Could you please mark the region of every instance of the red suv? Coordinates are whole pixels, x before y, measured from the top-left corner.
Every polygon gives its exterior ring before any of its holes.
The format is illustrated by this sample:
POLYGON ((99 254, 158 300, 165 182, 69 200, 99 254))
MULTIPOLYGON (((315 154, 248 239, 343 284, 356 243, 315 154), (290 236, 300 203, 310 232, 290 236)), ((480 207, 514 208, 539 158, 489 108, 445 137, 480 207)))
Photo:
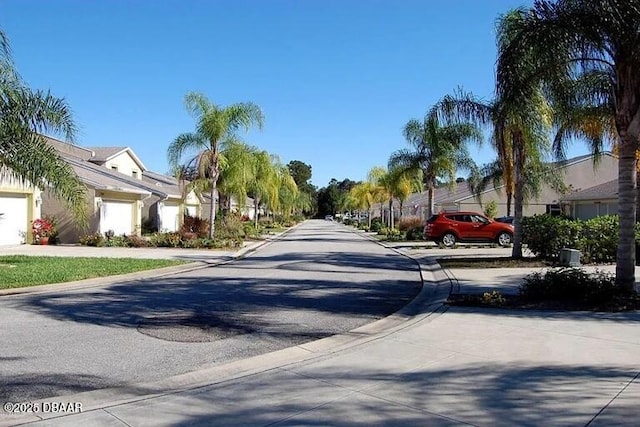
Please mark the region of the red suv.
POLYGON ((502 246, 507 246, 511 244, 514 230, 513 225, 494 221, 481 214, 473 212, 443 212, 432 216, 427 222, 424 231, 425 240, 431 240, 441 243, 445 246, 450 247, 459 241, 464 242, 495 242, 502 246))

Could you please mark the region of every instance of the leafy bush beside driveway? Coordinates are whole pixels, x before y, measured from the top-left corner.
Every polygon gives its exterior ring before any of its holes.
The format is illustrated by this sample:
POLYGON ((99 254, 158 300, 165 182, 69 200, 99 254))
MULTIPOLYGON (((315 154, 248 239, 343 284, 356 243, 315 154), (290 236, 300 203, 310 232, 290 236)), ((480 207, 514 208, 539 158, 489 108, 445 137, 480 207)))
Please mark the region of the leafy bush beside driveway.
MULTIPOLYGON (((619 219, 617 215, 600 216, 586 221, 569 219, 545 214, 523 218, 522 226, 523 236, 523 242, 537 257, 547 260, 556 261, 562 248, 570 248, 580 250, 582 257, 582 261, 586 263, 609 262, 615 261, 618 241, 619 219)), ((638 237, 638 225, 635 232, 638 237)))

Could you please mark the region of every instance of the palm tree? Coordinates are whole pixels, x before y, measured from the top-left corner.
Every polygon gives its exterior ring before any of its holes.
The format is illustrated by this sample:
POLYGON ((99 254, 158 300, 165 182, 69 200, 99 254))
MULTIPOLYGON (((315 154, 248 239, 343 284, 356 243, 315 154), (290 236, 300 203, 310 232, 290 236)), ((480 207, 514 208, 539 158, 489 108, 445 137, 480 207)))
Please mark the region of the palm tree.
POLYGON ((497 77, 500 96, 515 102, 531 95, 531 83, 540 83, 560 97, 555 83, 569 80, 572 75, 586 75, 594 72, 610 81, 608 92, 601 93, 596 85, 580 95, 596 104, 605 97, 612 100, 615 125, 619 141, 618 200, 618 211, 620 219, 620 229, 616 268, 616 283, 624 289, 632 290, 635 282, 635 237, 634 233, 636 201, 636 151, 640 146, 640 73, 638 25, 640 21, 640 5, 637 0, 561 0, 556 2, 536 0, 532 9, 517 11, 519 18, 513 22, 511 38, 499 50, 497 77))
POLYGON ((371 229, 372 211, 372 207, 375 201, 375 185, 370 182, 366 181, 358 184, 351 189, 349 193, 349 197, 356 209, 361 210, 366 210, 368 213, 368 225, 371 229))
POLYGON ((423 188, 423 174, 421 169, 415 167, 407 169, 403 167, 395 166, 389 164, 389 173, 390 191, 393 197, 397 199, 399 203, 399 219, 402 219, 403 213, 404 203, 412 193, 421 192, 423 188))
POLYGON ((389 216, 386 225, 390 228, 394 228, 393 201, 393 185, 391 177, 388 170, 385 168, 380 166, 376 166, 369 171, 368 178, 374 185, 373 196, 376 203, 380 203, 380 212, 381 218, 384 223, 383 212, 383 204, 388 201, 389 204, 389 216))
POLYGON ((443 178, 450 183, 455 181, 458 168, 472 169, 474 163, 466 147, 466 141, 482 142, 482 134, 476 125, 469 123, 456 123, 441 127, 434 114, 427 114, 422 121, 415 119, 410 120, 404 127, 403 135, 412 148, 400 150, 392 154, 389 162, 391 166, 404 168, 405 170, 416 168, 422 169, 424 184, 428 192, 428 218, 434 213, 434 194, 438 178, 443 178))
MULTIPOLYGON (((509 198, 512 190, 514 206, 514 232, 512 258, 522 258, 522 226, 523 207, 527 197, 539 191, 541 179, 551 175, 543 171, 547 152, 551 151, 550 134, 552 123, 552 110, 541 85, 534 79, 520 79, 521 90, 527 94, 519 97, 506 97, 497 81, 497 98, 490 104, 479 103, 472 95, 461 95, 456 98, 446 97, 432 109, 432 117, 442 115, 449 120, 471 120, 478 124, 492 126, 492 143, 498 155, 498 161, 503 170, 503 175, 509 198)), ((498 31, 498 50, 504 49, 514 36, 514 28, 521 19, 518 10, 505 15, 499 20, 498 31)), ((530 71, 533 59, 531 51, 522 51, 518 73, 526 73, 530 71)), ((495 168, 491 172, 495 175, 495 168)))
POLYGON ((502 113, 503 105, 497 100, 486 102, 469 93, 459 90, 453 95, 445 95, 432 109, 430 114, 434 117, 442 117, 448 122, 470 122, 481 128, 488 128, 491 134, 490 141, 497 155, 496 159, 480 168, 471 168, 470 187, 476 198, 480 201, 480 195, 491 182, 496 191, 505 190, 507 203, 507 215, 511 215, 511 209, 515 187, 513 153, 510 135, 506 121, 506 115, 502 113))
POLYGON ((207 179, 210 183, 210 192, 211 204, 209 237, 213 238, 215 228, 217 185, 220 174, 220 153, 221 145, 239 141, 237 133, 241 129, 247 131, 254 126, 262 127, 263 121, 263 115, 259 107, 252 103, 239 103, 224 107, 213 104, 203 94, 190 92, 185 97, 185 104, 187 109, 196 120, 196 132, 180 134, 170 145, 168 149, 168 159, 171 166, 176 167, 181 163, 185 155, 195 152, 189 162, 197 168, 199 176, 207 179))
POLYGON ((277 198, 273 200, 273 205, 283 216, 286 220, 290 216, 294 209, 299 206, 301 199, 299 199, 299 191, 295 182, 288 169, 285 165, 279 164, 276 167, 276 173, 278 185, 278 193, 277 198))
POLYGON ((16 178, 23 183, 49 189, 52 195, 65 203, 73 212, 76 219, 81 226, 86 226, 86 210, 87 206, 85 198, 86 189, 69 164, 64 161, 52 146, 48 144, 41 135, 47 133, 62 134, 67 141, 73 141, 76 129, 69 106, 64 99, 56 98, 48 92, 34 91, 27 87, 17 74, 11 58, 8 41, 4 33, 0 30, 0 175, 16 178))
POLYGON ((259 209, 260 205, 263 200, 272 200, 277 198, 279 184, 277 172, 274 163, 274 158, 268 152, 264 151, 254 150, 252 153, 251 167, 253 168, 253 180, 249 186, 249 193, 254 200, 254 218, 255 228, 258 229, 259 209))
POLYGON ((253 152, 256 149, 240 141, 233 141, 227 144, 221 144, 220 157, 219 155, 220 175, 218 183, 218 189, 220 196, 220 200, 225 200, 227 205, 222 208, 230 211, 231 205, 231 200, 235 198, 239 207, 244 206, 249 188, 256 179, 255 173, 253 152))

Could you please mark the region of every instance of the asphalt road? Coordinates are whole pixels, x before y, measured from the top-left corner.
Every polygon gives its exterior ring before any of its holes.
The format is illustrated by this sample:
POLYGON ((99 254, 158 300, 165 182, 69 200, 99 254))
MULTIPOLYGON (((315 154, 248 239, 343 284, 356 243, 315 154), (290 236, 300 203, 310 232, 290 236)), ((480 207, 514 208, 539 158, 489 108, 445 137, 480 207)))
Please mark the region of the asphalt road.
POLYGON ((388 315, 402 307, 419 292, 421 285, 418 268, 413 261, 380 246, 332 222, 317 220, 304 223, 278 241, 267 245, 246 258, 224 266, 210 267, 146 281, 114 283, 103 287, 52 293, 1 297, 0 303, 0 400, 17 402, 69 394, 89 390, 156 380, 288 347, 350 330, 388 315))

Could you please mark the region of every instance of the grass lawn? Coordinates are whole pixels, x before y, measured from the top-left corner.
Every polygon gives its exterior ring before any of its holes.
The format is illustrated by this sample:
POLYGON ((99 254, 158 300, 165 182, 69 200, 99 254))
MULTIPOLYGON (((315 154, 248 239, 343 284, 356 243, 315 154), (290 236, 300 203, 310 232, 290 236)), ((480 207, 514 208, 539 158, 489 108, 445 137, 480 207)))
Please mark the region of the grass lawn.
POLYGON ((0 289, 7 289, 73 281, 84 279, 108 276, 183 264, 185 261, 169 260, 119 258, 88 258, 32 256, 16 255, 14 256, 0 256, 0 289))

